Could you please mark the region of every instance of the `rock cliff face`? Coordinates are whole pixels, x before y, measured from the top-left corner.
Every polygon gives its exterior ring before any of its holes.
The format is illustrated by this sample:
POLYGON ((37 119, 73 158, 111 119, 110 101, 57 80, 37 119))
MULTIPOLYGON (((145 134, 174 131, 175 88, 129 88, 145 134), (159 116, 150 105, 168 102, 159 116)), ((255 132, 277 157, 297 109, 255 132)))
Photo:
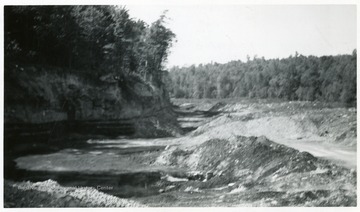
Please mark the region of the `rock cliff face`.
POLYGON ((122 135, 129 135, 138 137, 165 136, 175 135, 179 132, 167 93, 163 86, 155 86, 136 76, 119 77, 110 75, 100 76, 96 79, 82 75, 71 74, 71 71, 57 68, 15 67, 5 72, 5 101, 4 112, 5 130, 8 135, 15 131, 21 134, 29 131, 34 133, 38 127, 43 131, 51 131, 55 123, 65 123, 65 128, 76 133, 81 133, 117 136, 122 135))

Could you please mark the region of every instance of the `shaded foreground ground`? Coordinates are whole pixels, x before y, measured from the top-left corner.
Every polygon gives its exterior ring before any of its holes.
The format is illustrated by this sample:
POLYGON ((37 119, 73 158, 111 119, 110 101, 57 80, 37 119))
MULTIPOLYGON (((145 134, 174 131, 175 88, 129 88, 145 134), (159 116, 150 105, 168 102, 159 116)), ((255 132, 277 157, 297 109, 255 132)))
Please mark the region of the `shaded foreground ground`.
POLYGON ((301 102, 266 102, 230 101, 226 102, 175 100, 180 123, 189 134, 176 138, 148 139, 89 139, 81 145, 63 149, 46 154, 32 154, 14 159, 17 167, 5 185, 5 207, 25 207, 46 206, 50 207, 163 206, 356 206, 356 108, 347 109, 319 103, 301 102), (89 199, 98 197, 103 200, 90 205, 89 199), (20 198, 25 198, 23 202, 15 201, 20 198))

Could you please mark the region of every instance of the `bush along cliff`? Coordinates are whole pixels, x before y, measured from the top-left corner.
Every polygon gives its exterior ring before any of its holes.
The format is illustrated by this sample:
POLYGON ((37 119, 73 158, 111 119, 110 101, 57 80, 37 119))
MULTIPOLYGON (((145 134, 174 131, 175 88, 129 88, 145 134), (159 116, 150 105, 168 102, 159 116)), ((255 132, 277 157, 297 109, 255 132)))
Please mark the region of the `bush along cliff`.
POLYGON ((137 137, 164 137, 178 134, 180 130, 178 126, 163 82, 164 64, 175 35, 165 25, 166 18, 165 13, 156 21, 149 26, 144 21, 131 19, 126 8, 114 6, 6 6, 4 15, 5 19, 5 37, 4 102, 5 142, 36 139, 49 140, 70 135, 99 135, 116 137, 122 135, 137 137))

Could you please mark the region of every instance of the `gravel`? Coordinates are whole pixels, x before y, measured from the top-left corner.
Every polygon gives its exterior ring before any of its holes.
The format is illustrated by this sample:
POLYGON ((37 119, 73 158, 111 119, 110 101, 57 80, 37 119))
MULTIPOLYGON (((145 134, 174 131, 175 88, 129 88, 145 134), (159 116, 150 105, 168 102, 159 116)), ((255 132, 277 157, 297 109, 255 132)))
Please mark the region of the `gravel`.
POLYGON ((49 179, 48 181, 32 183, 28 181, 26 182, 20 182, 4 181, 4 208, 19 207, 145 207, 145 206, 136 202, 131 200, 123 199, 100 192, 92 187, 65 187, 61 186, 55 181, 49 179))

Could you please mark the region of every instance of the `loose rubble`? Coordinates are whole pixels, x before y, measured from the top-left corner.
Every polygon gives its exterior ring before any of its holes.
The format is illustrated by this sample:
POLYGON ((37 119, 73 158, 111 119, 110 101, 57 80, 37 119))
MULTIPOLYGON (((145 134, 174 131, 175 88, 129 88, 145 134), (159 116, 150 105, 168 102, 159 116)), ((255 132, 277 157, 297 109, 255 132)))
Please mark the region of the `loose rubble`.
POLYGON ((48 180, 47 181, 34 183, 30 182, 22 182, 18 183, 9 181, 5 181, 5 207, 76 207, 143 207, 145 206, 131 200, 122 199, 103 193, 92 187, 61 187, 56 181, 48 180))

